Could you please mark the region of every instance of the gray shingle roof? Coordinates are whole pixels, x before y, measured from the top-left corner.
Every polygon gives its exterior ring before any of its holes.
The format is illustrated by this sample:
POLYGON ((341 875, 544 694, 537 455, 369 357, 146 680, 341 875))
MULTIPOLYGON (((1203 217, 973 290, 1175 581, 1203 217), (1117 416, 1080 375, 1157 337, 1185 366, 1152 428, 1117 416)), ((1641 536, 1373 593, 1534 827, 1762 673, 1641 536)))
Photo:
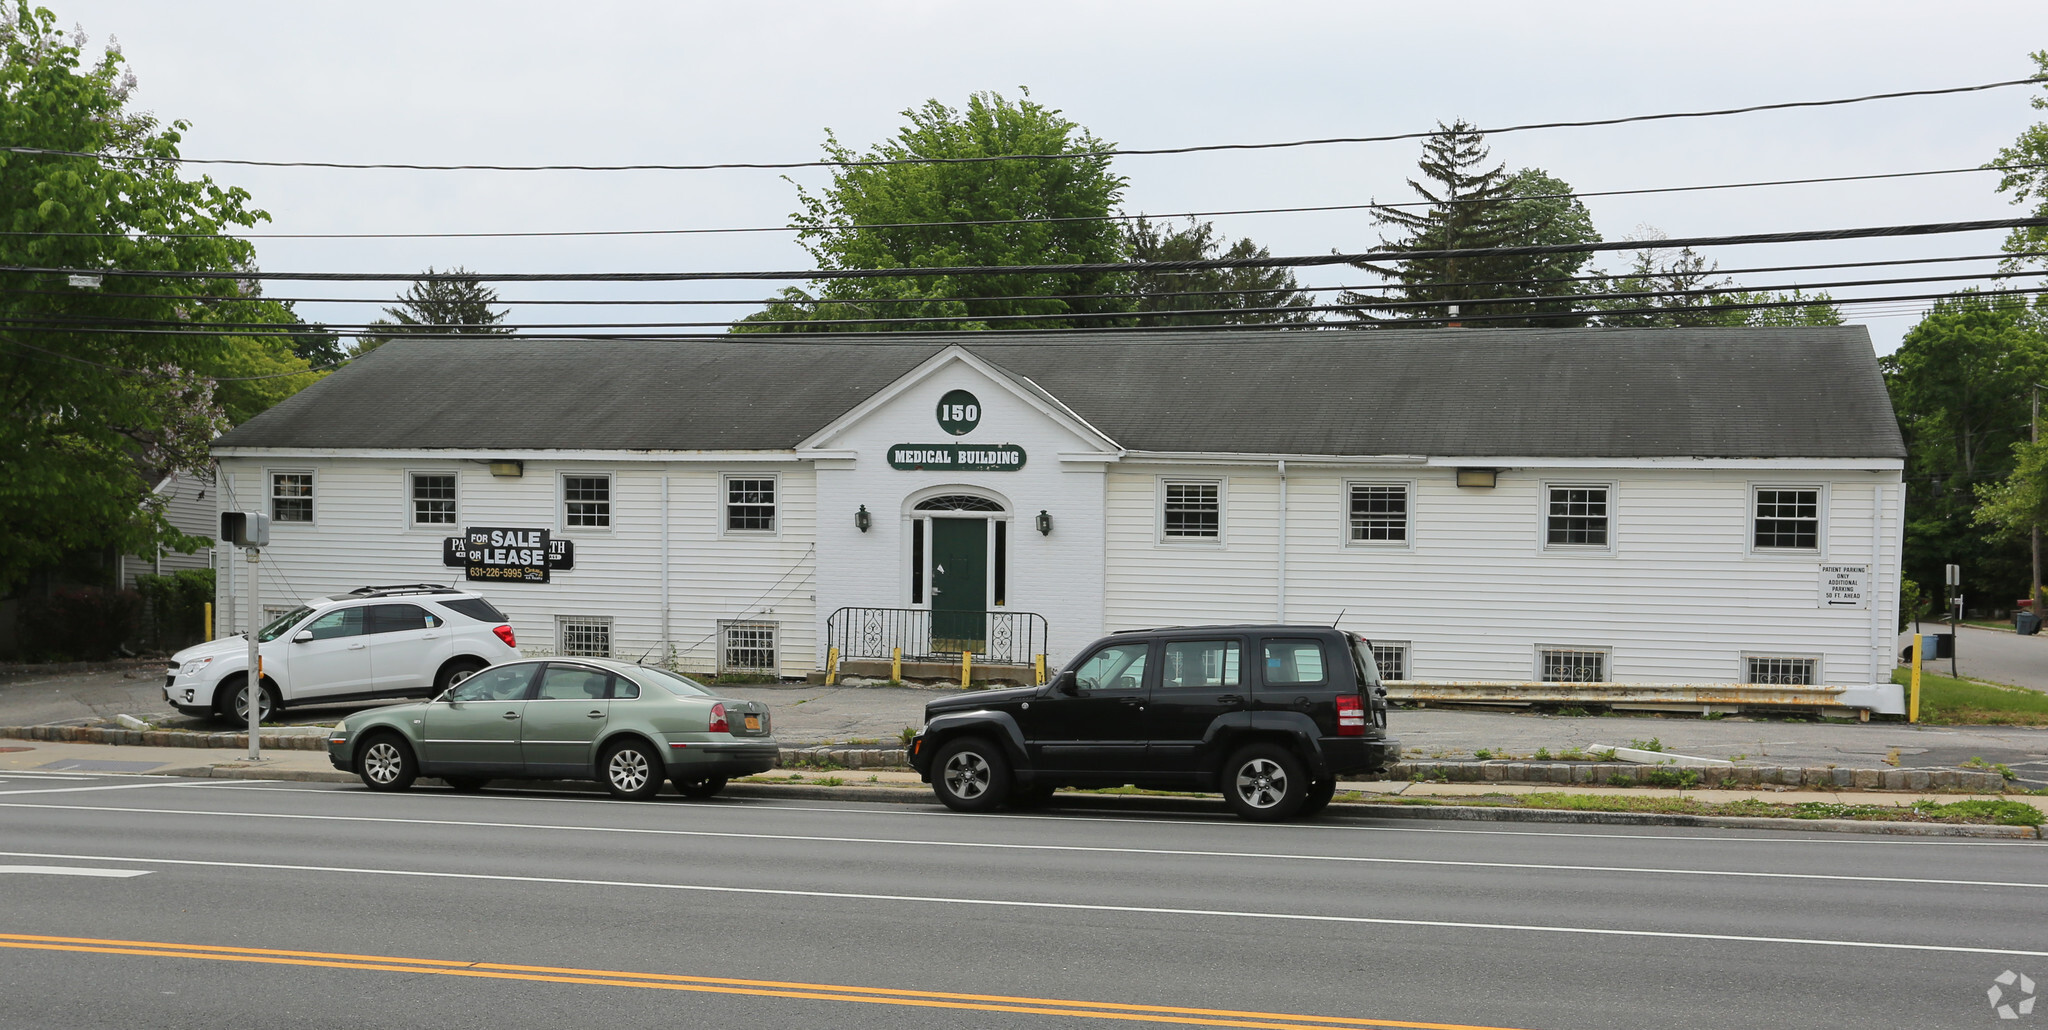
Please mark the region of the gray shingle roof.
POLYGON ((1138 450, 1302 454, 1576 457, 1786 457, 1903 458, 1905 451, 1866 331, 1860 327, 1780 329, 1548 330, 1209 331, 1166 334, 1050 334, 1035 336, 693 338, 670 341, 490 340, 400 341, 384 346, 219 439, 221 447, 396 449, 786 450, 952 343, 1039 385, 1125 447, 1138 450))

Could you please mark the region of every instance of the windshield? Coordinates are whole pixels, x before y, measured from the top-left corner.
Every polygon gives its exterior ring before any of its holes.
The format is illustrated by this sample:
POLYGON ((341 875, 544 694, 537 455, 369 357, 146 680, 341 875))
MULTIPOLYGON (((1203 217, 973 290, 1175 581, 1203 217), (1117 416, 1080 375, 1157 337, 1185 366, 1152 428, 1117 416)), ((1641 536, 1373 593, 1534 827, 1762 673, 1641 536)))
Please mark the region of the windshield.
POLYGON ((635 676, 644 682, 654 682, 674 694, 685 697, 716 696, 713 692, 703 685, 679 674, 655 667, 642 667, 635 670, 635 676))
POLYGON ((1352 637, 1352 650, 1358 677, 1365 690, 1370 691, 1380 688, 1381 682, 1377 665, 1373 655, 1370 642, 1362 637, 1352 637))
POLYGON ((309 607, 301 606, 289 611, 261 629, 258 636, 258 641, 267 642, 278 637, 313 612, 309 607))

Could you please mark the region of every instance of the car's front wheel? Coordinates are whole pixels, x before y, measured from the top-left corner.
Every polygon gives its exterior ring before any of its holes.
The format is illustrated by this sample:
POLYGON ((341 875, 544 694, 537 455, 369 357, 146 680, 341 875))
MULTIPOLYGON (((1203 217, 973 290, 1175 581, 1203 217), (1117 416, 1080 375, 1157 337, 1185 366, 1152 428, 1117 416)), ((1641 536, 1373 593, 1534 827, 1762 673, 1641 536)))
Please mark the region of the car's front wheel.
POLYGON ((434 696, 438 697, 452 687, 462 682, 488 666, 485 662, 472 658, 460 658, 447 662, 437 673, 434 684, 434 696))
MULTIPOLYGON (((221 716, 240 725, 247 725, 249 700, 246 675, 223 682, 219 708, 221 716)), ((275 687, 266 680, 257 694, 257 717, 259 724, 268 721, 281 706, 275 687)))
POLYGON ((701 799, 714 796, 724 789, 728 781, 726 777, 703 777, 699 778, 677 778, 673 781, 678 790, 684 797, 701 799))
POLYGON ((357 773, 369 789, 380 791, 402 791, 411 787, 418 775, 417 762, 409 745, 396 735, 386 732, 368 740, 357 758, 357 773))
POLYGON ((1310 786, 1309 779, 1299 760, 1285 748, 1271 744, 1253 744, 1240 749, 1225 763, 1221 785, 1227 802, 1234 812, 1243 818, 1260 821, 1284 820, 1297 814, 1308 800, 1310 786))
POLYGON ((952 741, 943 746, 934 758, 932 784, 939 801, 953 810, 967 812, 985 812, 999 807, 1010 794, 1011 780, 1007 759, 996 744, 981 737, 968 737, 952 741))
POLYGON ((604 785, 613 796, 627 800, 642 800, 653 797, 660 788, 663 778, 659 756, 646 744, 629 740, 614 745, 606 751, 600 765, 604 785))

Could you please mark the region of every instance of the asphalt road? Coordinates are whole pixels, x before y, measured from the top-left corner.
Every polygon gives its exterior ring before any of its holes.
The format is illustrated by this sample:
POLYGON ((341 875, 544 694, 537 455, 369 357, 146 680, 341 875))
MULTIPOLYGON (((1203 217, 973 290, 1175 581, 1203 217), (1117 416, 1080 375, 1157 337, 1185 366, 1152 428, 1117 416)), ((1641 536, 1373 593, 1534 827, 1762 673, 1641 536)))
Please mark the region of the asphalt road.
MULTIPOLYGON (((2048 634, 2022 636, 2010 630, 1996 630, 1963 625, 1959 630, 1955 659, 1928 660, 1925 667, 1944 676, 1953 670, 1964 677, 2039 690, 2048 690, 2048 634)), ((1921 634, 1948 632, 1946 624, 1924 622, 1919 624, 1921 634)), ((1909 627, 1899 635, 1898 646, 1901 652, 1912 644, 1913 628, 1909 627)))
POLYGON ((375 795, 353 787, 4 773, 0 786, 0 1024, 12 1028, 350 1028, 772 1027, 1403 1026, 1539 1028, 1997 1026, 1985 991, 2008 969, 2048 984, 2047 844, 1617 828, 1492 829, 1337 818, 1313 824, 1264 825, 1149 810, 966 817, 931 808, 753 800, 613 802, 595 796, 504 792, 375 795))

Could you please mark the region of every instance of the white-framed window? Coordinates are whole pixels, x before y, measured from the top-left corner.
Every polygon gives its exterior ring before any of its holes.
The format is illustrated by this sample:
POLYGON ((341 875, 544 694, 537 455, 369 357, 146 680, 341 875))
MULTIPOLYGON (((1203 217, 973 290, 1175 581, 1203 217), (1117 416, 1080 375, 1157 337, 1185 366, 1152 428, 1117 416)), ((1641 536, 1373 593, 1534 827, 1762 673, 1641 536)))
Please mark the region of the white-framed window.
POLYGON ((779 482, 774 474, 726 475, 723 480, 724 498, 723 531, 727 533, 748 534, 774 534, 778 528, 777 507, 779 482))
POLYGON ((565 530, 580 529, 610 529, 612 525, 612 477, 608 474, 564 474, 561 478, 563 503, 562 522, 565 530))
POLYGON ((311 471, 272 471, 268 473, 271 516, 273 524, 310 524, 314 522, 314 498, 315 474, 311 471))
POLYGON ((1412 490, 1410 484, 1381 482, 1351 482, 1346 484, 1346 542, 1352 545, 1382 547, 1409 547, 1412 541, 1411 520, 1412 490))
POLYGON ((1754 552, 1816 554, 1821 552, 1821 530, 1824 508, 1824 492, 1817 486, 1754 485, 1751 489, 1750 547, 1754 552))
POLYGON ((719 673, 757 673, 773 675, 778 671, 777 626, 774 622, 746 621, 728 621, 720 623, 719 673))
POLYGON ((1611 652, 1605 648, 1562 647, 1540 646, 1537 653, 1537 674, 1539 681, 1549 683, 1591 682, 1596 683, 1609 682, 1611 652))
POLYGON ((457 474, 450 472, 413 472, 408 474, 409 521, 413 527, 443 529, 455 527, 458 522, 457 491, 457 474))
POLYGON ((613 657, 612 619, 608 617, 590 616, 557 616, 557 654, 562 656, 613 657))
POLYGON ((1159 489, 1159 540, 1166 543, 1201 543, 1216 544, 1222 541, 1224 492, 1222 481, 1212 479, 1161 479, 1159 489))
POLYGON ((1541 539, 1543 549, 1565 551, 1611 551, 1613 538, 1613 485, 1601 483, 1546 483, 1543 488, 1544 513, 1541 539))
POLYGON ((1797 686, 1811 686, 1819 683, 1819 659, 1811 656, 1798 656, 1747 654, 1743 657, 1743 683, 1797 686))
POLYGON ((1381 680, 1405 680, 1410 678, 1410 668, 1409 661, 1410 645, 1406 642, 1387 642, 1373 641, 1372 646, 1372 655, 1381 680))

